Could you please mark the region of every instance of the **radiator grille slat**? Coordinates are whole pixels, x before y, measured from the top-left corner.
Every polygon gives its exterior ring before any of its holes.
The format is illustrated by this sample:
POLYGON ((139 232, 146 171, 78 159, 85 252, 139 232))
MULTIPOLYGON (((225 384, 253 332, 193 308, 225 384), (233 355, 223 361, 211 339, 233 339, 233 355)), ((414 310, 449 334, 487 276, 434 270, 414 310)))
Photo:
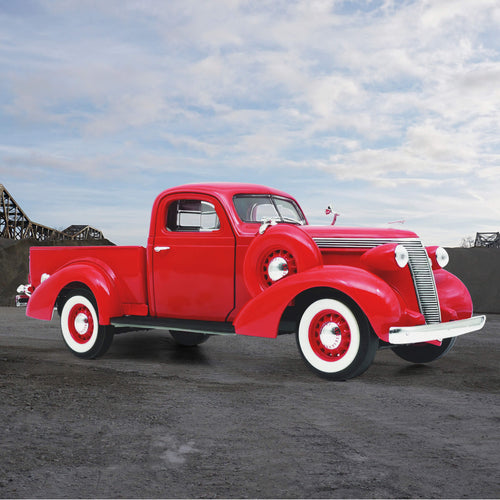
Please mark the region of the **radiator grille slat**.
POLYGON ((409 256, 409 267, 413 280, 420 311, 428 324, 435 323, 439 323, 441 319, 440 309, 436 286, 432 269, 428 257, 427 253, 420 240, 412 238, 406 239, 357 238, 327 238, 313 238, 319 248, 363 248, 367 249, 390 243, 402 244, 408 250, 409 256))

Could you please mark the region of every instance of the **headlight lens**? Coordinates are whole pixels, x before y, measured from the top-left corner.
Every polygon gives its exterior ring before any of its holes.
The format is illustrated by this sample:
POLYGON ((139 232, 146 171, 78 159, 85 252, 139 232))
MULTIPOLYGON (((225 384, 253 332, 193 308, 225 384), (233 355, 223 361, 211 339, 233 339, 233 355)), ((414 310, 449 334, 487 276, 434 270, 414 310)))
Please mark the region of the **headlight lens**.
POLYGON ((436 260, 440 267, 443 268, 449 263, 449 256, 445 249, 439 246, 436 250, 436 260))
POLYGON ((399 267, 403 268, 408 264, 409 260, 409 255, 407 250, 404 246, 399 244, 395 248, 395 260, 399 267))
POLYGON ((431 261, 432 267, 435 271, 445 267, 449 262, 449 256, 445 249, 441 247, 435 246, 426 247, 427 252, 431 261))

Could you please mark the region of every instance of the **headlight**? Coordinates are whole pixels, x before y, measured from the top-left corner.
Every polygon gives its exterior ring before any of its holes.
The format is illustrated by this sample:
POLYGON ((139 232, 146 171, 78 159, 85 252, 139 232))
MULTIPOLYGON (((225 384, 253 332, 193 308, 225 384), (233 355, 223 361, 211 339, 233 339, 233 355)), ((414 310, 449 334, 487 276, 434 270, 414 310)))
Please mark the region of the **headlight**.
POLYGON ((396 263, 397 263, 399 267, 403 268, 408 264, 409 260, 409 255, 407 250, 404 246, 399 244, 395 248, 394 254, 395 256, 396 263))
POLYGON ((403 268, 406 267, 409 261, 409 255, 407 250, 403 245, 399 244, 389 243, 372 248, 366 251, 361 257, 361 262, 368 267, 374 270, 383 271, 399 271, 403 268))
POLYGON ((441 247, 438 247, 436 251, 436 259, 441 268, 444 268, 449 262, 449 256, 445 249, 441 247))
POLYGON ((437 269, 444 268, 449 262, 449 256, 445 249, 441 247, 435 246, 427 247, 426 249, 432 264, 432 269, 437 269))

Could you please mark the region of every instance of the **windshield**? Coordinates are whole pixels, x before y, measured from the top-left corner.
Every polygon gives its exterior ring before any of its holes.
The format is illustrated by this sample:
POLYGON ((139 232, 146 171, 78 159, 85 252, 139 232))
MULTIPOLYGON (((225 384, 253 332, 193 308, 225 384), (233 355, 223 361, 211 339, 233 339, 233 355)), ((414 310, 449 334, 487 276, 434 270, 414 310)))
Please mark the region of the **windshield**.
POLYGON ((304 216, 297 204, 292 200, 272 195, 236 195, 233 200, 236 211, 243 222, 252 223, 261 223, 267 219, 272 219, 281 222, 285 222, 303 225, 306 221, 304 216))

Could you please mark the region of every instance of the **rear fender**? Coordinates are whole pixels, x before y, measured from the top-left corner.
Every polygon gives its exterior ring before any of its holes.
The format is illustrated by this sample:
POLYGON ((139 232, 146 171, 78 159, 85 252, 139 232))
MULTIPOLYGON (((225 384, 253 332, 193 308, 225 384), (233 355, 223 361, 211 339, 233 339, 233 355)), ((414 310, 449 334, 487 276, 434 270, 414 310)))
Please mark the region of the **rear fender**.
POLYGON ((111 317, 124 315, 119 296, 115 276, 94 263, 74 263, 60 269, 39 285, 35 290, 29 300, 26 314, 31 317, 43 320, 51 320, 57 299, 61 291, 75 283, 81 283, 90 289, 96 300, 99 314, 99 323, 104 325, 109 324, 111 317))
POLYGON ((363 269, 346 266, 318 266, 307 271, 284 278, 248 302, 235 319, 234 326, 237 334, 273 338, 277 336, 279 324, 284 311, 288 305, 302 293, 319 288, 342 292, 355 302, 366 315, 375 333, 384 341, 388 338, 389 328, 400 321, 404 308, 398 295, 387 283, 371 273, 363 269))

